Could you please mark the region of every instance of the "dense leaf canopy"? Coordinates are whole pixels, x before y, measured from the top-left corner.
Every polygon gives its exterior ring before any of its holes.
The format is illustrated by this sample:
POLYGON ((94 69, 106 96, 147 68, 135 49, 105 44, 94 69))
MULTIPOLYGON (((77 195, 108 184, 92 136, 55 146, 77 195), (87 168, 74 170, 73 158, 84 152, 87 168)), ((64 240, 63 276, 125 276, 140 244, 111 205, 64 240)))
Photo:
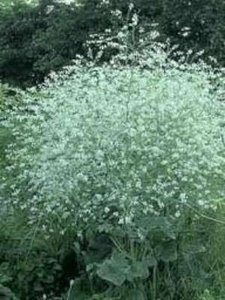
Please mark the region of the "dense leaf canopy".
MULTIPOLYGON (((120 27, 126 20, 127 12, 130 1, 115 0, 111 1, 95 0, 86 0, 74 1, 69 4, 64 1, 40 0, 32 5, 21 0, 8 5, 0 6, 0 79, 24 85, 41 82, 50 71, 59 69, 63 66, 70 64, 77 54, 85 54, 84 44, 92 33, 100 33, 109 28, 114 30, 120 27), (123 20, 115 17, 115 13, 122 12, 123 20)), ((210 0, 206 1, 202 0, 183 1, 177 0, 134 0, 134 10, 139 16, 139 24, 146 29, 147 35, 150 29, 149 25, 154 23, 160 33, 160 39, 164 41, 169 38, 173 44, 179 45, 179 50, 193 52, 190 59, 194 60, 198 57, 197 52, 204 50, 203 58, 209 60, 209 56, 215 57, 221 65, 225 65, 224 49, 225 27, 225 2, 221 0, 210 0)))

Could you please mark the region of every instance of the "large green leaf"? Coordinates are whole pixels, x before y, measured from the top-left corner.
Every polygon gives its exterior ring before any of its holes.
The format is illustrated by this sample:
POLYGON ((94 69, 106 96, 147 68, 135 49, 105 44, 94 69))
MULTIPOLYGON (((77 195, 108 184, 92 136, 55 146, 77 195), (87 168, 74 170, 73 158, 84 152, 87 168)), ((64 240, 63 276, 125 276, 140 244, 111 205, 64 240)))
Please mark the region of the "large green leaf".
POLYGON ((130 271, 130 266, 128 261, 124 255, 119 253, 114 253, 110 260, 109 258, 103 262, 97 272, 97 275, 104 280, 108 281, 117 286, 121 286, 123 284, 127 277, 127 275, 130 271))
POLYGON ((137 225, 141 228, 149 233, 159 231, 157 232, 161 232, 167 237, 173 239, 177 238, 176 237, 173 227, 168 218, 164 217, 145 217, 138 220, 137 221, 137 225))
POLYGON ((155 259, 149 256, 144 259, 139 261, 135 260, 129 260, 124 254, 118 253, 114 253, 111 258, 104 261, 100 266, 96 274, 101 278, 107 281, 112 283, 117 286, 121 286, 126 280, 132 282, 136 279, 146 280, 149 276, 149 267, 151 267, 157 263, 155 259))
POLYGON ((145 265, 149 267, 153 267, 157 265, 157 261, 155 257, 152 255, 147 255, 144 259, 144 261, 145 265))
POLYGON ((162 242, 160 245, 156 246, 155 251, 156 255, 158 259, 164 262, 171 262, 177 260, 177 242, 175 241, 170 241, 166 242, 162 242))
POLYGON ((206 249, 204 245, 199 241, 195 242, 197 243, 189 243, 182 245, 182 254, 187 257, 201 253, 207 252, 206 251, 206 249))
POLYGON ((131 265, 128 275, 127 273, 127 278, 130 282, 134 282, 132 281, 137 278, 143 279, 147 279, 149 275, 149 273, 148 266, 144 260, 142 261, 133 261, 131 264, 131 265))

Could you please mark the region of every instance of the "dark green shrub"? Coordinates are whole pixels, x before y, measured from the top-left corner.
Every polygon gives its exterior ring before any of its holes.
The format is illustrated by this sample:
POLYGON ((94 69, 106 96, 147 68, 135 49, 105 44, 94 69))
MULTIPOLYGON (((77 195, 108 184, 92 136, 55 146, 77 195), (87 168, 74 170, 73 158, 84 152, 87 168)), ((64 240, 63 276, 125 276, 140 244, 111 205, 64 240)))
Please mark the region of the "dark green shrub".
POLYGON ((109 12, 105 9, 98 9, 94 4, 90 4, 88 10, 86 8, 78 8, 74 5, 70 6, 60 3, 54 3, 54 1, 40 1, 39 5, 34 7, 29 5, 17 6, 16 4, 10 14, 4 14, 0 22, 0 78, 14 83, 27 84, 34 84, 43 80, 45 76, 53 70, 57 70, 63 66, 69 64, 76 56, 76 54, 83 54, 83 45, 91 32, 99 32, 110 26, 109 12))
MULTIPOLYGON (((23 86, 32 85, 42 81, 51 71, 58 70, 69 63, 79 54, 86 55, 85 43, 92 33, 101 33, 110 28, 112 32, 126 23, 128 9, 130 2, 118 0, 113 1, 91 0, 80 0, 79 6, 74 3, 68 5, 51 0, 40 0, 38 5, 28 5, 21 2, 16 4, 9 9, 0 8, 0 78, 23 86), (116 14, 121 11, 121 19, 116 14)), ((209 56, 215 57, 221 65, 225 65, 224 48, 225 24, 225 5, 223 0, 216 1, 212 0, 208 1, 201 0, 185 1, 174 0, 170 1, 148 0, 134 0, 134 11, 138 13, 141 26, 145 28, 147 35, 152 28, 150 24, 155 23, 161 35, 160 40, 165 41, 168 37, 173 44, 179 45, 179 49, 186 52, 190 49, 189 56, 192 61, 197 59, 199 51, 204 50, 202 57, 210 62, 209 56)))
POLYGON ((206 59, 210 62, 209 56, 211 56, 218 60, 220 64, 225 65, 224 45, 225 31, 225 2, 221 0, 216 1, 212 0, 207 1, 201 0, 189 0, 191 1, 183 0, 165 0, 163 3, 163 9, 159 19, 159 25, 161 32, 171 39, 172 43, 179 45, 179 49, 186 51, 192 50, 194 55, 190 55, 193 59, 199 51, 204 51, 202 57, 206 59))

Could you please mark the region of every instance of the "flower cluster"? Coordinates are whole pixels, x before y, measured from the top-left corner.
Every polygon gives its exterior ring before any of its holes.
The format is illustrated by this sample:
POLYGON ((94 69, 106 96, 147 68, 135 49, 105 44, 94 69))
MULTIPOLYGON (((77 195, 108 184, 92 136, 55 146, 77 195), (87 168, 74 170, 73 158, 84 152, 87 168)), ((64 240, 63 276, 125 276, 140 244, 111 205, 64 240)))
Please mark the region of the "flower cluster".
MULTIPOLYGON (((38 92, 30 91, 24 98, 25 107, 14 113, 8 123, 16 138, 16 144, 11 144, 8 150, 8 158, 13 162, 8 168, 8 172, 17 172, 18 174, 11 186, 11 195, 5 202, 10 205, 29 212, 31 225, 40 219, 46 230, 55 226, 65 229, 65 224, 72 226, 109 223, 121 225, 134 223, 136 216, 160 216, 166 214, 176 219, 181 217, 187 207, 204 210, 216 208, 218 201, 224 198, 225 161, 224 156, 224 130, 222 126, 224 115, 224 107, 211 92, 212 88, 209 79, 209 72, 200 66, 181 66, 176 63, 168 62, 168 68, 153 64, 150 52, 151 69, 146 69, 138 66, 134 67, 113 68, 109 66, 99 67, 85 67, 78 64, 68 71, 69 75, 58 75, 42 87, 38 103, 34 102, 38 92)), ((165 62, 165 52, 162 60, 165 62)))

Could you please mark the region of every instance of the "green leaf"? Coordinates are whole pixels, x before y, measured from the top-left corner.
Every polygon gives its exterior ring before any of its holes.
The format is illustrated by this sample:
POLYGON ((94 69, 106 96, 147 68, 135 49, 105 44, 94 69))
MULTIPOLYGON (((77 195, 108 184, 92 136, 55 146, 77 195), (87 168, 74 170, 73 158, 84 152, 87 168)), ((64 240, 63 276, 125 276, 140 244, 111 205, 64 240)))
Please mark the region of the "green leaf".
POLYGON ((146 300, 146 298, 143 291, 142 291, 138 289, 134 289, 127 291, 125 300, 146 300))
POLYGON ((143 279, 147 279, 149 275, 148 265, 147 265, 145 261, 133 261, 131 265, 130 271, 129 272, 127 276, 127 278, 131 283, 134 279, 138 278, 143 279))
POLYGON ((5 300, 17 300, 17 299, 13 293, 10 289, 0 284, 0 299, 5 300))
POLYGON ((153 231, 158 231, 163 232, 164 235, 169 238, 174 239, 176 238, 175 233, 172 227, 172 225, 166 217, 145 217, 137 221, 138 226, 142 228, 150 233, 153 231))
POLYGON ((206 252, 206 248, 205 247, 202 243, 198 242, 195 243, 197 244, 189 244, 185 245, 185 248, 183 245, 183 251, 182 249, 183 255, 187 256, 191 256, 197 254, 206 252))
POLYGON ((124 282, 126 279, 130 269, 129 263, 124 255, 119 253, 114 253, 111 259, 108 259, 103 262, 97 272, 97 274, 100 278, 109 282, 117 286, 121 286, 124 282))
POLYGON ((171 262, 177 260, 177 245, 176 241, 167 241, 169 242, 164 242, 156 247, 155 249, 156 255, 158 259, 164 262, 171 262))
POLYGON ((157 265, 157 261, 155 257, 151 255, 147 255, 144 259, 144 263, 149 267, 153 267, 157 265))

